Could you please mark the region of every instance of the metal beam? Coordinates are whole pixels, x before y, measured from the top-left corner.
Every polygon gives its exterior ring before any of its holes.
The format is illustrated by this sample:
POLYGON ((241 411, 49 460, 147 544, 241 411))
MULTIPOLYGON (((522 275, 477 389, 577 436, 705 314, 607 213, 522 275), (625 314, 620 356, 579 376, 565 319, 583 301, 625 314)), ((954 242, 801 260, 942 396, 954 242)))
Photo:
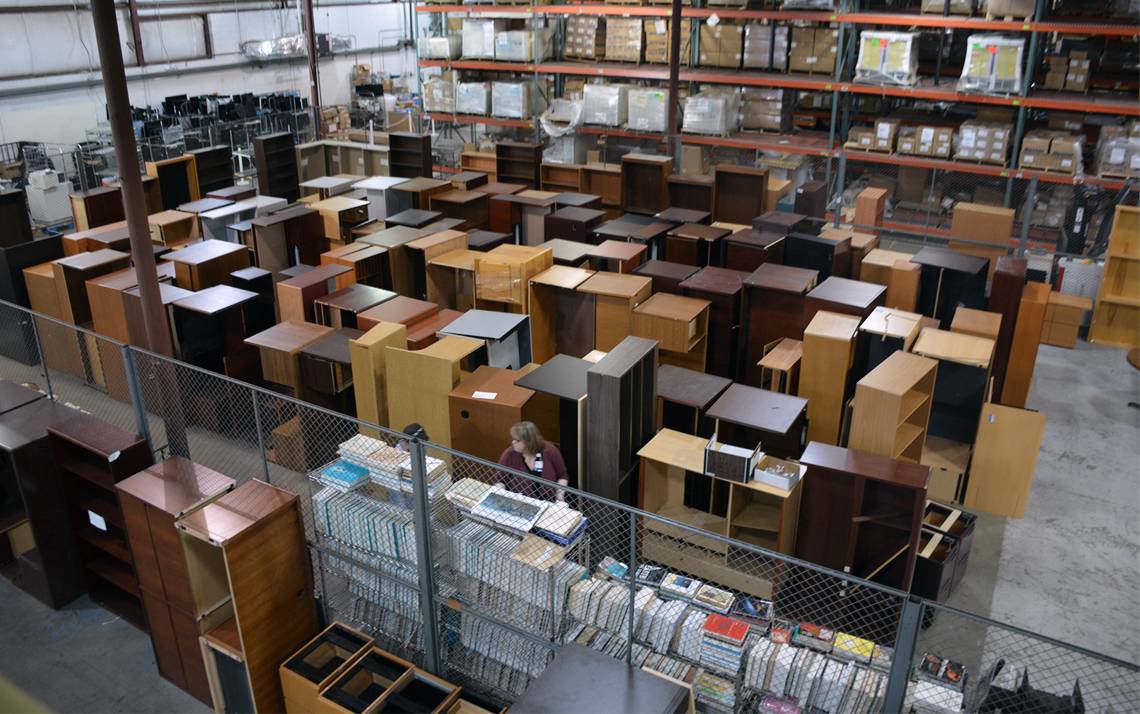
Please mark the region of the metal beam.
POLYGON ((301 0, 305 28, 307 57, 310 77, 310 102, 313 113, 315 138, 320 139, 322 135, 321 118, 321 107, 318 66, 313 7, 313 0, 301 0))
POLYGON ((668 140, 667 145, 673 156, 675 171, 680 172, 680 141, 678 121, 679 95, 679 55, 681 46, 682 14, 681 0, 672 0, 669 34, 670 49, 669 58, 668 90, 666 131, 668 140))
POLYGON ((135 57, 137 66, 141 67, 146 65, 143 47, 141 30, 139 14, 136 0, 129 0, 128 5, 130 19, 131 23, 135 57))

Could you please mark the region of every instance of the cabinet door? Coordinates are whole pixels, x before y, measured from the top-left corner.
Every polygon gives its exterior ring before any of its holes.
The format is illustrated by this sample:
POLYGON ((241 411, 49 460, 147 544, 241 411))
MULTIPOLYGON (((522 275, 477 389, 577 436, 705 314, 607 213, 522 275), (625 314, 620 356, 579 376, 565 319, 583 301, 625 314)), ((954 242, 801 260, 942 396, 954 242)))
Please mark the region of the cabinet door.
POLYGON ((1028 496, 1032 486, 1036 463, 1045 428, 1046 418, 1044 413, 987 403, 983 407, 977 433, 973 458, 970 466, 965 501, 967 507, 1015 518, 1023 517, 1028 496))

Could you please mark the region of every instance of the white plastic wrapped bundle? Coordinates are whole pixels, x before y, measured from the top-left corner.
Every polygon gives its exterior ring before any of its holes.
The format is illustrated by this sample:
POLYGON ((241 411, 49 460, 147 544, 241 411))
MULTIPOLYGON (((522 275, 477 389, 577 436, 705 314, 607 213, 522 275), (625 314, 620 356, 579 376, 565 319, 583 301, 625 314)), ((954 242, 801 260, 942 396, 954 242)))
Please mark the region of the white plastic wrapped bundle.
POLYGON ((1022 62, 1025 44, 1024 39, 1007 37, 996 35, 979 35, 970 35, 967 44, 967 51, 960 80, 957 84, 958 91, 967 91, 1004 94, 1016 93, 1020 89, 1022 82, 1022 62))
POLYGON ((582 118, 582 101, 562 98, 556 98, 551 101, 549 106, 540 116, 540 123, 543 130, 549 137, 560 137, 575 132, 581 124, 582 118))
POLYGON ((422 37, 418 39, 417 48, 419 57, 430 59, 458 59, 462 48, 462 37, 456 33, 440 37, 422 37))
POLYGON ((857 81, 879 84, 891 84, 903 86, 913 86, 917 81, 918 57, 918 33, 865 31, 860 34, 860 50, 855 75, 857 81))
POLYGON ((455 96, 455 111, 460 114, 479 115, 488 115, 490 90, 487 82, 477 82, 469 83, 461 82, 456 85, 455 96))
POLYGON ((534 29, 498 32, 495 36, 495 59, 502 61, 541 61, 552 57, 552 30, 548 28, 536 28, 534 29), (537 54, 535 45, 537 41, 537 54))
POLYGON ((630 129, 641 131, 663 132, 665 128, 668 94, 666 90, 651 88, 639 88, 628 90, 628 125, 630 129))
POLYGON ((464 19, 462 27, 462 57, 472 59, 495 59, 495 36, 506 29, 506 21, 501 19, 464 19))
POLYGON ((521 119, 530 117, 531 110, 531 88, 529 83, 523 82, 493 82, 491 94, 492 115, 496 117, 521 119))
POLYGON ((1100 141, 1097 152, 1097 169, 1101 176, 1116 177, 1140 177, 1140 137, 1120 134, 1100 141))
POLYGON ((432 112, 451 113, 455 112, 455 84, 451 79, 431 78, 423 83, 423 97, 425 111, 432 112))
POLYGON ((592 144, 593 137, 576 134, 571 134, 562 136, 552 137, 548 146, 543 152, 543 161, 554 163, 581 164, 586 162, 586 152, 592 144))
POLYGON ((739 126, 739 95, 735 92, 714 89, 701 92, 686 99, 683 110, 683 132, 722 135, 736 131, 739 126))
POLYGON ((626 122, 627 114, 629 86, 621 84, 597 84, 591 83, 584 86, 583 101, 583 120, 585 124, 609 126, 621 126, 626 122))

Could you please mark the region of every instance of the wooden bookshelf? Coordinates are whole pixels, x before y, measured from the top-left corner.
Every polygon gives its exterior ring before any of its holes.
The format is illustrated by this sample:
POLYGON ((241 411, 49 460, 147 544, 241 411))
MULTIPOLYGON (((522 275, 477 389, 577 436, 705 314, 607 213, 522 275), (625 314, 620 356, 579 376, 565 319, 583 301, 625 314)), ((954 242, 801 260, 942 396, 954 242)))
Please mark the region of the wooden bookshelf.
POLYGON ((188 202, 199 200, 203 196, 200 192, 195 157, 185 153, 184 155, 160 161, 145 163, 146 174, 158 180, 164 209, 170 210, 188 202))
POLYGON ((1097 343, 1129 347, 1140 347, 1140 209, 1134 206, 1118 205, 1115 212, 1114 223, 1110 236, 1104 271, 1089 333, 1089 340, 1097 343))
POLYGON ((260 195, 278 197, 293 202, 300 198, 297 157, 292 134, 287 132, 257 136, 253 140, 254 162, 257 173, 258 191, 260 195))
POLYGON ((621 206, 623 211, 650 215, 654 215, 669 207, 668 176, 672 174, 673 164, 671 157, 650 155, 638 153, 626 153, 621 158, 621 206))
POLYGON ((226 145, 218 145, 186 152, 194 157, 197 173, 199 192, 202 197, 206 197, 210 192, 234 185, 234 179, 231 148, 226 145))
POLYGON ((541 189, 545 191, 561 191, 578 192, 582 185, 582 165, 578 164, 549 163, 543 161, 540 168, 541 189))
POLYGON ((389 172, 391 176, 411 178, 432 176, 432 152, 430 135, 404 132, 393 132, 388 135, 389 143, 389 172))
POLYGON ((854 364, 855 337, 860 321, 858 317, 820 310, 805 329, 803 339, 803 353, 798 395, 808 400, 808 439, 831 444, 839 444, 843 411, 847 396, 848 375, 854 364))
POLYGON ((591 493, 632 505, 637 497, 636 477, 638 462, 637 452, 652 436, 656 427, 656 393, 657 345, 654 340, 628 336, 587 371, 587 424, 589 433, 598 436, 591 445, 584 482, 579 487, 591 493))
POLYGON ((853 449, 883 455, 894 459, 917 462, 921 459, 932 400, 937 364, 934 360, 897 350, 858 382, 855 394, 850 436, 848 446, 853 449))
POLYGON ((496 144, 495 158, 496 156, 495 171, 499 182, 524 183, 528 189, 539 189, 541 185, 540 167, 542 162, 542 153, 543 145, 538 143, 507 141, 501 141, 496 144))

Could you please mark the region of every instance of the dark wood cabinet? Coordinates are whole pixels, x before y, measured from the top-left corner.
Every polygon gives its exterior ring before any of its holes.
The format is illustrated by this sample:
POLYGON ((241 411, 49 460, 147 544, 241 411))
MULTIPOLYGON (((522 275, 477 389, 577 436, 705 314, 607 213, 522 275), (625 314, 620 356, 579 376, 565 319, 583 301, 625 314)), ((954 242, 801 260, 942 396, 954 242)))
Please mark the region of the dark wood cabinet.
POLYGON ((806 295, 804 310, 803 325, 809 324, 817 312, 821 310, 865 318, 877 307, 883 305, 886 292, 885 286, 834 276, 823 280, 806 295))
POLYGON ((259 358, 256 349, 245 344, 244 339, 258 332, 250 329, 250 314, 258 297, 257 293, 225 285, 217 285, 199 291, 175 301, 172 307, 175 334, 182 359, 197 366, 235 378, 258 379, 260 375, 256 368, 259 358))
POLYGON ((499 182, 503 182, 523 184, 527 189, 541 189, 540 170, 543 145, 539 143, 508 141, 498 141, 496 145, 496 176, 499 182))
POLYGON ((245 309, 246 329, 249 335, 256 334, 270 327, 276 323, 273 274, 269 271, 258 267, 249 267, 235 271, 230 274, 233 287, 255 293, 258 297, 245 309))
POLYGON ((194 597, 191 590, 189 568, 175 523, 180 518, 199 509, 234 488, 236 483, 233 479, 181 457, 173 457, 149 467, 119 482, 116 487, 124 518, 124 524, 137 572, 144 607, 151 626, 151 638, 159 671, 162 676, 203 702, 211 703, 211 695, 204 662, 198 640, 199 632, 194 597))
POLYGON ((573 207, 562 207, 544 217, 544 236, 546 240, 559 239, 581 243, 592 243, 594 230, 605 220, 605 212, 597 209, 573 207))
POLYGON ((826 216, 827 200, 827 184, 823 181, 807 181, 795 189, 795 212, 808 217, 819 219, 821 221, 813 222, 816 228, 813 232, 818 232, 820 223, 826 216))
POLYGON ((764 198, 767 193, 768 169, 722 164, 716 166, 713 174, 712 217, 714 221, 750 225, 754 218, 764 213, 764 198))
POLYGON ((712 213, 713 180, 711 176, 672 174, 667 179, 669 194, 669 204, 673 207, 712 213))
MULTIPOLYGON (((63 253, 59 236, 49 236, 7 247, 0 247, 0 299, 26 307, 31 307, 23 270, 62 257, 63 253)), ((0 354, 28 365, 39 364, 40 360, 31 316, 26 313, 22 313, 9 323, 9 328, 0 331, 0 354)))
POLYGON ((851 251, 851 238, 834 239, 798 233, 792 233, 785 238, 783 261, 786 265, 818 271, 821 281, 833 276, 846 276, 850 273, 851 251))
POLYGON ((750 222, 754 230, 771 232, 782 235, 788 235, 792 233, 815 234, 819 232, 818 225, 800 213, 772 210, 756 217, 750 222))
POLYGON ((298 353, 299 367, 303 398, 318 405, 349 416, 355 416, 355 399, 349 342, 362 336, 364 331, 351 328, 341 328, 324 335, 304 346, 298 353))
POLYGON ((588 414, 587 421, 590 438, 590 448, 583 490, 634 506, 637 495, 638 450, 655 434, 657 341, 637 337, 627 337, 587 371, 588 414))
POLYGON ((707 411, 707 415, 716 421, 716 431, 719 442, 752 448, 759 444, 764 452, 782 458, 797 458, 803 447, 806 416, 808 400, 741 384, 731 384, 707 411))
POLYGON ((287 132, 257 136, 253 140, 254 163, 257 174, 258 193, 263 196, 283 198, 291 202, 298 201, 300 195, 297 160, 292 133, 287 132))
POLYGON ((804 307, 807 293, 815 286, 819 274, 815 271, 772 263, 764 263, 744 279, 744 288, 742 313, 745 317, 741 324, 740 347, 742 354, 742 376, 745 383, 760 387, 760 369, 757 364, 764 354, 765 346, 785 337, 798 340, 802 337, 804 307))
POLYGON ((708 354, 705 372, 732 379, 737 375, 738 339, 740 327, 743 281, 750 273, 716 267, 705 267, 680 283, 683 295, 706 300, 711 303, 708 326, 708 354))
POLYGON ((1011 256, 998 257, 992 280, 987 310, 1001 315, 1001 323, 995 349, 992 372, 993 378, 993 392, 996 401, 1000 399, 1013 342, 1013 338, 1024 288, 1026 283, 1027 259, 1011 256))
POLYGON ((657 220, 679 225, 687 223, 708 224, 711 222, 711 212, 707 210, 700 210, 677 206, 671 206, 653 215, 657 220))
POLYGON ((722 240, 731 233, 729 229, 700 224, 683 224, 668 231, 665 236, 663 256, 666 261, 702 267, 711 265, 716 266, 722 264, 722 240))
POLYGON ((389 172, 391 176, 410 178, 424 177, 431 178, 433 174, 432 147, 430 135, 404 132, 394 132, 389 134, 389 172))
POLYGON ((118 187, 101 186, 96 188, 70 194, 71 207, 76 230, 83 231, 124 220, 125 215, 121 192, 118 187))
POLYGON ((231 148, 223 144, 187 152, 195 161, 200 196, 207 197, 209 193, 232 186, 234 182, 231 148))
POLYGON ((59 472, 59 489, 52 497, 65 501, 74 539, 72 547, 78 549, 78 563, 86 580, 87 592, 93 601, 145 631, 147 623, 133 557, 127 538, 124 516, 116 492, 115 484, 154 463, 149 446, 141 437, 87 415, 80 414, 48 426, 48 433, 54 466, 59 472))
POLYGON ((33 239, 26 196, 23 190, 17 189, 0 190, 0 226, 5 227, 0 233, 0 247, 10 247, 29 241, 33 239))
POLYGON ((989 259, 970 255, 943 248, 925 247, 911 258, 911 262, 917 263, 921 268, 917 312, 939 320, 942 329, 948 329, 958 306, 985 310, 985 291, 989 259))
POLYGON ((680 283, 701 269, 695 266, 659 260, 649 260, 633 269, 632 274, 652 278, 652 291, 679 295, 683 294, 680 283))
MULTIPOLYGON (((708 409, 732 383, 730 379, 667 364, 659 366, 657 371, 658 429, 668 429, 703 438, 711 438, 715 430, 715 422, 705 414, 708 409)), ((709 513, 712 509, 713 480, 703 474, 687 472, 685 478, 683 504, 709 513)))
POLYGON ((621 209, 626 212, 653 215, 670 206, 667 178, 672 174, 673 162, 672 157, 651 155, 638 153, 626 153, 621 158, 621 209))
POLYGON ((761 230, 750 229, 738 231, 724 238, 724 267, 749 272, 753 271, 764 263, 783 263, 784 234, 761 230))

